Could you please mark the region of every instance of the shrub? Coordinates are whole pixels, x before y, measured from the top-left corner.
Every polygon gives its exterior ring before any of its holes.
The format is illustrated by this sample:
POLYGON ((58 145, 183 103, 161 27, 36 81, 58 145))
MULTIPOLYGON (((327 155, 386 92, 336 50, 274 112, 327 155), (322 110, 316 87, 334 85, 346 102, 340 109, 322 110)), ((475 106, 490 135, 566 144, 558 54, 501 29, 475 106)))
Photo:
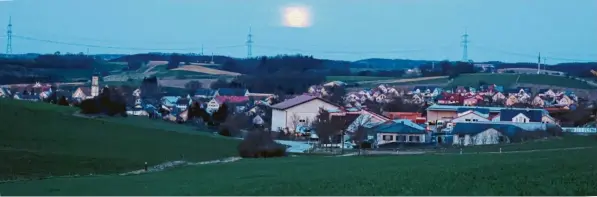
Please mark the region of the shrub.
POLYGON ((87 99, 82 101, 79 106, 81 109, 81 113, 86 114, 93 114, 100 113, 100 110, 95 100, 91 99, 87 99))
POLYGON ((286 156, 286 151, 287 147, 283 145, 276 143, 271 137, 269 132, 265 132, 261 130, 257 130, 249 133, 247 135, 239 145, 238 148, 239 156, 246 158, 258 158, 281 157, 286 156))
POLYGON ((220 127, 218 133, 219 135, 226 136, 230 137, 231 135, 231 133, 229 129, 227 128, 229 127, 221 126, 220 127))
POLYGON ((558 126, 554 125, 548 125, 546 131, 549 135, 554 136, 562 136, 563 132, 562 128, 558 126))

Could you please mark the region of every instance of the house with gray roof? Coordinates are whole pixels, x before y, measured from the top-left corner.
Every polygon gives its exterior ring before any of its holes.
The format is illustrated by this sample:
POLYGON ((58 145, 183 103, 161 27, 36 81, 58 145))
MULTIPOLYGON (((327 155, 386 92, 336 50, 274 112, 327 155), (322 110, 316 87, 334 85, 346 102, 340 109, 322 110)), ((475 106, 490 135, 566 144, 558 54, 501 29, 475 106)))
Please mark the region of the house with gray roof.
POLYGON ((374 138, 377 146, 380 146, 393 143, 394 144, 407 144, 411 143, 421 144, 426 143, 430 141, 429 135, 426 131, 425 128, 409 120, 405 119, 398 119, 396 120, 391 120, 384 123, 371 128, 371 132, 375 134, 374 138))
POLYGON ((335 110, 340 109, 340 107, 328 101, 318 97, 307 95, 301 95, 271 106, 272 110, 272 118, 271 131, 285 131, 294 132, 295 128, 302 125, 310 125, 311 122, 315 120, 321 108, 325 110, 335 110))
POLYGON ((543 135, 547 135, 546 130, 548 124, 538 123, 525 123, 499 122, 465 122, 461 123, 457 123, 451 133, 453 136, 453 144, 466 146, 473 145, 483 145, 505 143, 511 142, 517 136, 531 132, 539 132, 543 135))

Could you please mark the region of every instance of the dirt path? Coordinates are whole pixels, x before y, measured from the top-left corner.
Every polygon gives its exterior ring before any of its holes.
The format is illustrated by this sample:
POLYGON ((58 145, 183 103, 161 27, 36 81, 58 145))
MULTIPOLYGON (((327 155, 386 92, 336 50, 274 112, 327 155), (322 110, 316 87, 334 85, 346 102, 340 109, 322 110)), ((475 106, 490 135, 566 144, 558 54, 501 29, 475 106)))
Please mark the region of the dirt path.
POLYGON ((168 61, 150 61, 147 65, 148 69, 147 69, 142 73, 147 74, 154 74, 149 72, 151 71, 157 66, 161 65, 168 64, 168 61))
POLYGON ((120 176, 135 175, 141 174, 148 173, 158 172, 173 168, 185 166, 193 166, 200 165, 213 164, 217 164, 235 162, 242 159, 241 157, 231 157, 227 158, 208 161, 198 162, 176 161, 166 162, 155 166, 149 167, 148 167, 147 171, 144 169, 137 170, 119 174, 120 176))
MULTIPOLYGON (((237 157, 231 157, 227 158, 200 162, 176 161, 167 162, 154 166, 148 167, 147 171, 144 169, 137 170, 118 174, 116 175, 121 176, 137 175, 139 174, 159 172, 170 169, 178 167, 191 166, 213 164, 218 164, 234 162, 241 160, 243 158, 237 157)), ((94 176, 92 177, 105 176, 112 176, 115 174, 92 174, 84 175, 74 174, 76 175, 53 176, 38 178, 30 179, 32 178, 24 179, 4 180, 0 180, 0 184, 5 183, 20 182, 25 181, 46 179, 59 178, 66 178, 85 177, 89 177, 94 176)))
POLYGON ((366 81, 358 82, 361 84, 380 83, 401 83, 412 82, 437 79, 447 78, 447 76, 434 76, 432 77, 426 77, 412 78, 406 79, 388 80, 382 80, 366 81))

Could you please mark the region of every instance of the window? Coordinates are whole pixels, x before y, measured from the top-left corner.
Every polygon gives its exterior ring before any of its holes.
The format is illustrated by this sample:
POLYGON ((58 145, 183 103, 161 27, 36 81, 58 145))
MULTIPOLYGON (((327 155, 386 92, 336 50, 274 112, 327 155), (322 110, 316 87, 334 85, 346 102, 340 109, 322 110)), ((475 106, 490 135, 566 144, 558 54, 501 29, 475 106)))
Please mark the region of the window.
POLYGON ((307 122, 303 119, 300 119, 299 121, 300 123, 304 123, 307 122))
POLYGON ((392 135, 383 135, 382 138, 384 141, 393 141, 393 137, 395 136, 392 135))
POLYGON ((409 136, 409 142, 420 142, 420 136, 409 136))
POLYGON ((499 136, 499 143, 504 143, 505 141, 505 137, 503 136, 499 136))
POLYGON ((406 142, 406 136, 397 136, 396 141, 399 142, 406 142))
POLYGON ((478 122, 478 119, 473 119, 473 122, 478 122))
POLYGON ((465 119, 466 122, 470 122, 472 120, 470 119, 465 119))

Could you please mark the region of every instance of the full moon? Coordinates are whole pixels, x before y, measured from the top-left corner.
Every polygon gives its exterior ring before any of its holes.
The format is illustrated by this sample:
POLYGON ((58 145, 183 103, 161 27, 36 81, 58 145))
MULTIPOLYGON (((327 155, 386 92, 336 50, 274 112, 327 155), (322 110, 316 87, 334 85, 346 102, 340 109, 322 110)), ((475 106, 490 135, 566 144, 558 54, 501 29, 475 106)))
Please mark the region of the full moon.
POLYGON ((309 10, 305 7, 299 6, 295 6, 291 7, 285 7, 282 12, 282 25, 288 27, 301 28, 305 28, 311 26, 310 14, 309 10))

